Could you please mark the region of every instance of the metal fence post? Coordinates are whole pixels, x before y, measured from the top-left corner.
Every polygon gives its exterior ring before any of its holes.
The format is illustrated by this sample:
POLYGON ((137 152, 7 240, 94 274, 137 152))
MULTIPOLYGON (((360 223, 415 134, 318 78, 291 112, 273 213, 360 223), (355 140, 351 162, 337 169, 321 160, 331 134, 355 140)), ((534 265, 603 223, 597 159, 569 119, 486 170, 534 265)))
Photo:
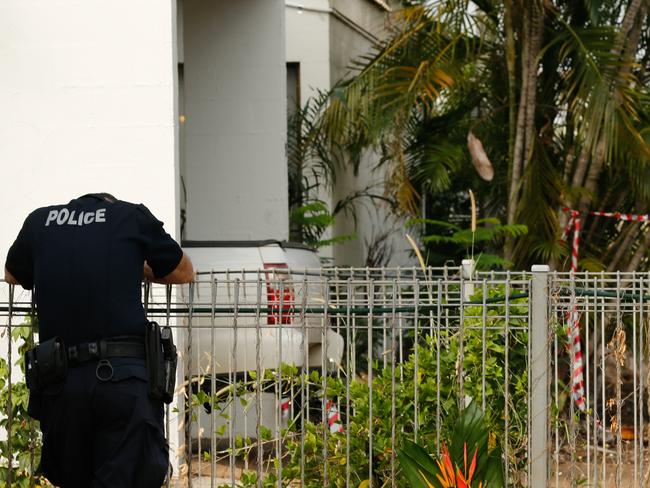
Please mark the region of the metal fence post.
POLYGON ((531 322, 529 326, 530 342, 530 467, 530 488, 546 488, 548 484, 548 459, 549 407, 548 374, 549 347, 548 302, 548 280, 550 268, 546 265, 532 265, 532 273, 530 307, 531 322))

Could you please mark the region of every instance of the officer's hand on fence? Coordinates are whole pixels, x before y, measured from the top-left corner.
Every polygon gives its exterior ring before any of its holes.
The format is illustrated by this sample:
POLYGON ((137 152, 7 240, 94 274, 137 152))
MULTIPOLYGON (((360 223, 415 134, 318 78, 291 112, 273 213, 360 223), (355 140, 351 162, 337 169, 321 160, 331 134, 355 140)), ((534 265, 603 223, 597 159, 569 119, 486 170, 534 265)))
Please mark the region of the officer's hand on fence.
POLYGON ((144 268, 143 272, 144 280, 150 281, 154 281, 154 276, 153 271, 146 261, 144 264, 144 268))
POLYGON ((156 278, 152 269, 145 260, 144 267, 144 277, 151 282, 161 284, 184 284, 192 282, 195 278, 195 272, 190 258, 184 253, 183 253, 182 257, 176 268, 170 273, 163 277, 156 278))
POLYGON ((9 284, 16 285, 20 284, 12 274, 5 268, 4 276, 4 280, 9 284))

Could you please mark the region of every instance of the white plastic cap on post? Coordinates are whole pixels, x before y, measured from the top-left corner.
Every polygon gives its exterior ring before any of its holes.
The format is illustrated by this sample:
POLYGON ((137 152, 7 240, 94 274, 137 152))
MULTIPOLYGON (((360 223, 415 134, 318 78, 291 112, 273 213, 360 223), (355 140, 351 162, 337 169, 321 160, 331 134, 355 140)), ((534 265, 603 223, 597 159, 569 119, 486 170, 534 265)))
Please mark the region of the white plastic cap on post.
POLYGON ((550 272, 550 266, 548 265, 532 265, 531 270, 531 272, 535 273, 536 272, 546 272, 546 273, 550 272))
MULTIPOLYGON (((475 261, 472 259, 463 259, 461 265, 462 271, 462 275, 463 279, 468 280, 472 280, 474 275, 475 267, 475 261)), ((471 296, 474 295, 474 283, 464 283, 464 292, 463 294, 464 300, 470 300, 471 296)))
POLYGON ((462 268, 463 278, 468 279, 472 279, 475 269, 475 261, 472 259, 463 259, 461 264, 462 268))

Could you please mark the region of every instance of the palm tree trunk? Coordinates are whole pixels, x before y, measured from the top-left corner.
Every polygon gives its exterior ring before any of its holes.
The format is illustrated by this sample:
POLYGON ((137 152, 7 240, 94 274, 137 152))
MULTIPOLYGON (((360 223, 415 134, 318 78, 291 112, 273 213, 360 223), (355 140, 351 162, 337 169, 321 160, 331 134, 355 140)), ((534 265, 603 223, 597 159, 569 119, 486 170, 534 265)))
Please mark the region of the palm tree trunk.
MULTIPOLYGON (((571 182, 572 187, 582 187, 589 163, 590 156, 588 146, 583 146, 580 151, 579 155, 571 182)), ((568 202, 570 207, 572 202, 568 202)))
POLYGON ((605 160, 606 139, 604 133, 601 128, 600 136, 594 152, 592 155, 591 162, 584 184, 585 191, 580 199, 579 210, 583 211, 587 211, 592 201, 597 189, 599 177, 604 166, 605 160))
POLYGON ((646 230, 645 235, 643 240, 640 244, 632 258, 630 260, 626 269, 626 272, 630 272, 634 271, 638 269, 650 246, 650 231, 646 230))
POLYGON ((539 56, 544 32, 544 9, 534 0, 524 12, 522 31, 523 44, 522 57, 522 86, 519 101, 519 105, 515 129, 515 140, 512 154, 510 188, 508 203, 507 220, 508 224, 515 224, 516 212, 519 201, 522 175, 532 155, 533 143, 535 139, 535 119, 539 56))
MULTIPOLYGON (((544 14, 543 7, 536 1, 532 1, 524 11, 522 30, 522 62, 521 73, 522 85, 519 100, 519 104, 515 129, 515 140, 512 150, 510 188, 507 209, 507 223, 514 225, 520 198, 523 174, 532 155, 533 145, 535 138, 535 122, 539 56, 544 32, 544 14)), ((512 239, 507 239, 505 247, 506 258, 512 260, 514 251, 512 239)))
MULTIPOLYGON (((618 196, 612 206, 610 203, 615 189, 612 185, 600 202, 599 209, 601 211, 616 210, 620 209, 627 197, 625 193, 618 192, 618 196)), ((602 222, 606 219, 596 215, 592 220, 585 238, 589 242, 593 239, 602 222)))
POLYGON ((625 231, 615 240, 615 245, 611 247, 616 249, 615 253, 607 267, 607 271, 615 271, 624 255, 628 254, 630 247, 637 238, 640 227, 640 222, 636 222, 629 225, 625 231))
POLYGON ((627 10, 621 25, 618 42, 616 47, 618 55, 622 53, 626 38, 641 16, 638 15, 641 9, 645 9, 646 8, 644 4, 646 0, 632 0, 627 10))
POLYGON ((572 172, 573 166, 575 159, 575 151, 574 146, 570 146, 565 157, 563 173, 563 177, 562 180, 565 185, 569 183, 569 179, 572 172))
POLYGON ((507 223, 510 225, 514 224, 518 202, 518 198, 521 182, 522 158, 525 142, 526 102, 528 95, 528 85, 530 78, 528 74, 530 67, 529 56, 530 22, 531 22, 529 9, 525 9, 523 18, 522 35, 523 44, 521 70, 522 68, 522 83, 516 124, 515 129, 515 140, 513 150, 512 165, 507 211, 507 223))
POLYGON ((544 32, 544 9, 538 4, 532 1, 532 6, 529 47, 529 60, 530 68, 528 71, 528 86, 525 103, 526 107, 525 128, 526 126, 525 143, 522 164, 524 172, 532 156, 533 148, 533 144, 536 138, 536 126, 535 122, 538 73, 539 56, 544 32))
POLYGON ((506 47, 506 61, 508 76, 508 93, 509 115, 509 133, 508 150, 509 168, 508 181, 511 181, 512 175, 514 156, 515 128, 517 115, 516 98, 517 89, 516 82, 516 49, 512 16, 512 0, 505 0, 504 4, 505 8, 505 25, 506 47))

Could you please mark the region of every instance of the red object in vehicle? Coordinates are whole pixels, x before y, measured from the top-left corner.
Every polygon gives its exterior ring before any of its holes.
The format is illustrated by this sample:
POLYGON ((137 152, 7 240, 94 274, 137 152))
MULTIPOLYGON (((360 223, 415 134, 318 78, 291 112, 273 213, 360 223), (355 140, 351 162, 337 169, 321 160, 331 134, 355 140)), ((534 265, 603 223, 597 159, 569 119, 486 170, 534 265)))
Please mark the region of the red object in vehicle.
POLYGON ((274 270, 266 274, 267 296, 267 304, 268 308, 267 325, 275 325, 280 324, 287 325, 292 323, 293 315, 290 310, 294 307, 295 297, 293 286, 290 280, 290 276, 288 272, 278 271, 288 269, 287 263, 264 263, 264 269, 274 270))

